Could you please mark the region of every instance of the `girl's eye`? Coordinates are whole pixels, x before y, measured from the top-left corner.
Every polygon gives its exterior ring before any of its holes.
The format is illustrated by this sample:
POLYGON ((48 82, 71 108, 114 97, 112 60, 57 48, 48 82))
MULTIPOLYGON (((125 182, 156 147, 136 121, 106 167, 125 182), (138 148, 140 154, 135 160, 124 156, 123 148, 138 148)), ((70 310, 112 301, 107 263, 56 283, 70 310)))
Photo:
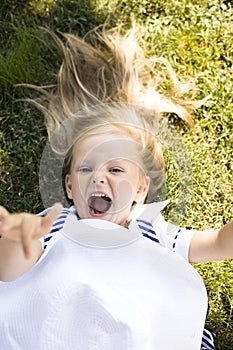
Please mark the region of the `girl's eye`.
POLYGON ((80 167, 79 169, 78 167, 78 172, 83 173, 83 174, 88 173, 92 171, 92 169, 88 167, 80 167))
POLYGON ((110 170, 111 173, 117 173, 115 174, 120 173, 124 171, 120 168, 115 167, 111 169, 110 170))

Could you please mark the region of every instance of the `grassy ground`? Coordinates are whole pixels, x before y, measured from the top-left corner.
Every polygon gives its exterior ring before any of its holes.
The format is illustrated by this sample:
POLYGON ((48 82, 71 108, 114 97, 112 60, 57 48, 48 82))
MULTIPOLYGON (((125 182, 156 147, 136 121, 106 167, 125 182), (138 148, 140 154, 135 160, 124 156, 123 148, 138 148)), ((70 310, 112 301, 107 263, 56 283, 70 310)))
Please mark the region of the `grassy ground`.
MULTIPOLYGON (((120 17, 127 27, 132 13, 138 22, 146 28, 143 44, 148 55, 156 54, 168 58, 179 75, 195 77, 199 90, 199 98, 211 94, 210 98, 204 106, 194 113, 195 127, 192 131, 175 120, 176 125, 191 157, 193 174, 192 196, 187 215, 181 224, 201 229, 221 226, 232 218, 232 133, 233 119, 231 114, 232 96, 232 85, 233 9, 230 1, 211 0, 181 1, 112 0, 86 1, 29 1, 3 0, 0 5, 0 121, 0 161, 1 177, 0 202, 12 211, 26 211, 37 212, 43 208, 40 197, 38 183, 38 170, 41 154, 46 142, 46 134, 41 114, 26 103, 17 101, 28 94, 25 90, 13 85, 21 82, 39 84, 52 82, 59 63, 59 55, 53 51, 53 44, 40 26, 45 26, 55 30, 74 32, 82 35, 95 26, 108 20, 109 26, 115 25, 120 17)), ((209 328, 217 332, 217 350, 232 350, 233 338, 233 284, 232 261, 196 265, 205 282, 209 296, 209 311, 207 321, 209 328)), ((174 196, 176 175, 174 166, 169 169, 168 187, 170 196, 174 196)))

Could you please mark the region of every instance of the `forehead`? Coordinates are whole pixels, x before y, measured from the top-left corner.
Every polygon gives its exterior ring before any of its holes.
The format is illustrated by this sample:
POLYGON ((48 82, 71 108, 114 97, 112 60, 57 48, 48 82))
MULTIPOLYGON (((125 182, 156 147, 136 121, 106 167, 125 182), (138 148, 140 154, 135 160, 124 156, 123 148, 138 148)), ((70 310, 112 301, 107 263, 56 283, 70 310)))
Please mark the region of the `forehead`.
POLYGON ((77 141, 74 147, 73 152, 73 162, 81 162, 92 161, 94 160, 99 162, 104 163, 110 160, 121 159, 128 160, 134 162, 139 163, 140 159, 139 150, 139 145, 133 140, 125 136, 121 136, 116 134, 108 134, 110 135, 103 134, 94 135, 88 136, 81 141, 77 141))

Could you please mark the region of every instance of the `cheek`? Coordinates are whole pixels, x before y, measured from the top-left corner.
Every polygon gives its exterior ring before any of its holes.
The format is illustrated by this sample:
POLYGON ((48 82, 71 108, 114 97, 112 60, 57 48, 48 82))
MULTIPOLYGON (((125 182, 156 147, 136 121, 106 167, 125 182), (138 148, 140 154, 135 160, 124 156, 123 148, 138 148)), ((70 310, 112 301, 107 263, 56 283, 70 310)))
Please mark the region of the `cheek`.
POLYGON ((85 181, 79 176, 75 176, 72 180, 72 194, 73 198, 72 198, 75 205, 78 210, 78 214, 82 216, 82 211, 85 201, 85 181))
POLYGON ((137 170, 129 172, 124 178, 119 179, 119 181, 117 181, 116 188, 117 192, 125 197, 131 198, 137 191, 139 184, 139 175, 137 170))
POLYGON ((73 185, 74 185, 74 190, 78 197, 82 200, 82 199, 85 200, 86 196, 87 186, 88 188, 89 182, 89 177, 87 176, 77 175, 74 181, 75 181, 73 185))
POLYGON ((122 210, 126 208, 131 206, 134 198, 135 193, 135 189, 133 185, 132 187, 132 182, 128 181, 125 179, 117 183, 116 188, 115 199, 117 202, 117 206, 119 210, 122 210))

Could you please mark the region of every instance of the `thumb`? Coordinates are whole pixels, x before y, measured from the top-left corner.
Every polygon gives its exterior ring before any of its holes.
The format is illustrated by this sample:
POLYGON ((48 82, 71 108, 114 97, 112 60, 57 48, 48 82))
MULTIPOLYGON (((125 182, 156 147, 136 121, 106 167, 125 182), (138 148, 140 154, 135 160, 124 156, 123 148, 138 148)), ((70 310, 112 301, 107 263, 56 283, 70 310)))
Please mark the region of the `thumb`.
POLYGON ((54 204, 47 214, 43 217, 41 225, 41 230, 43 233, 47 233, 50 229, 55 220, 58 218, 63 208, 62 204, 61 203, 58 203, 54 204))
POLYGON ((2 206, 0 206, 0 221, 4 220, 8 215, 9 217, 9 212, 2 206))

